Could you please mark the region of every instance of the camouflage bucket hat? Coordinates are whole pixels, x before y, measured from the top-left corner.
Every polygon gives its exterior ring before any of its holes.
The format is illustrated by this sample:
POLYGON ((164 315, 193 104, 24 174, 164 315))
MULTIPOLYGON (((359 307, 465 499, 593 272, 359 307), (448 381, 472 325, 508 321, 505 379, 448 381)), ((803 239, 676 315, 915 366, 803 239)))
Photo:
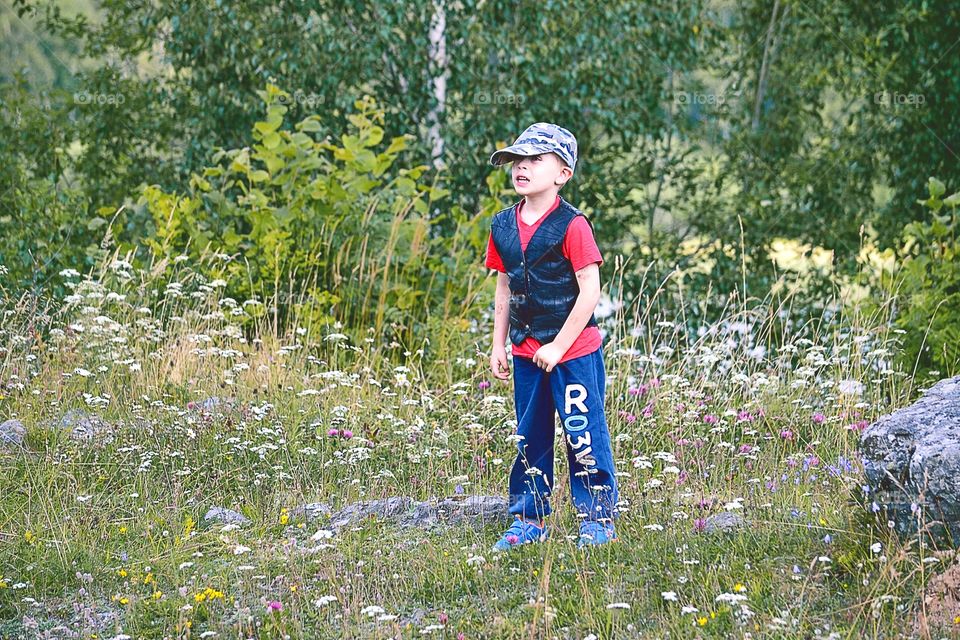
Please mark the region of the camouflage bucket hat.
POLYGON ((562 159, 574 170, 577 160, 577 141, 571 132, 555 124, 540 122, 529 126, 516 140, 513 145, 497 151, 492 154, 490 161, 492 165, 498 166, 515 160, 515 156, 531 156, 551 152, 555 153, 562 159))

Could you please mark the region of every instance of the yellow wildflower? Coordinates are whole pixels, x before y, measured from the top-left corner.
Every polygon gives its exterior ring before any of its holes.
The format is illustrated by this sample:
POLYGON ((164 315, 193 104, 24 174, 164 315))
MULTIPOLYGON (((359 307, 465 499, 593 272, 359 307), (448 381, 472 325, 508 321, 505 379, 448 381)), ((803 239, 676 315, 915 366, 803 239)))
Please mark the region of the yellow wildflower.
POLYGON ((121 569, 117 571, 117 575, 122 578, 123 578, 127 577, 128 573, 127 572, 124 568, 121 568, 121 569))
POLYGON ((36 539, 35 534, 30 530, 25 530, 24 537, 25 541, 29 544, 33 544, 36 539))
POLYGON ((697 618, 697 622, 700 626, 704 626, 708 623, 708 618, 705 616, 701 616, 697 618))
POLYGON ((152 596, 154 600, 158 600, 163 596, 162 592, 158 590, 153 593, 152 596))
POLYGON ((129 604, 129 599, 126 597, 121 597, 119 601, 121 603, 119 604, 125 605, 129 604))
POLYGON ((735 592, 743 592, 747 590, 747 589, 743 584, 739 582, 735 584, 734 589, 735 592))
POLYGON ((224 599, 224 593, 218 590, 208 587, 203 590, 204 591, 198 594, 194 598, 200 597, 202 598, 196 601, 200 602, 204 600, 224 599))
POLYGON ((123 525, 121 525, 118 530, 120 534, 124 534, 126 533, 128 529, 127 526, 123 525))
POLYGON ((152 572, 148 572, 144 578, 143 583, 144 584, 146 585, 155 582, 154 576, 153 576, 152 572))
POLYGON ((200 592, 196 594, 195 594, 194 598, 195 602, 200 603, 206 600, 207 597, 205 592, 200 592))

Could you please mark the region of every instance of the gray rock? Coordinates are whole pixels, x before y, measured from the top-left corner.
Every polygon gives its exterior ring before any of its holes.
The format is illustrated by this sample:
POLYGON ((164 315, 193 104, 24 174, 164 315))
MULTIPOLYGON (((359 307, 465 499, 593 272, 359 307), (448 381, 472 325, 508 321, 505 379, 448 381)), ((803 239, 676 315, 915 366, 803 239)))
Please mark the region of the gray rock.
POLYGON ((733 531, 745 525, 745 521, 743 517, 738 514, 731 512, 721 512, 707 517, 704 526, 704 532, 709 533, 733 531))
POLYGON ((207 511, 203 518, 204 523, 208 525, 217 523, 228 524, 235 524, 241 526, 249 524, 250 520, 239 512, 219 506, 214 506, 207 511))
POLYGON ((71 439, 84 442, 101 443, 111 441, 113 428, 98 416, 78 409, 73 409, 66 412, 59 422, 59 427, 68 431, 68 435, 71 439))
POLYGON ((356 524, 369 517, 373 517, 390 522, 400 527, 430 527, 444 525, 459 525, 482 526, 489 522, 504 522, 509 520, 506 498, 498 496, 459 496, 443 498, 432 498, 419 503, 408 497, 395 497, 379 500, 359 502, 346 506, 330 516, 330 527, 335 530, 346 526, 356 524))
POLYGON ((960 544, 960 433, 960 376, 939 381, 914 404, 882 417, 861 434, 860 448, 870 492, 866 500, 876 502, 900 534, 913 534, 919 530, 918 521, 929 526, 929 533, 938 540, 952 539, 954 546, 960 544))
POLYGON ((8 451, 23 448, 26 432, 26 428, 20 420, 14 419, 10 419, 0 424, 0 451, 8 451))
POLYGON ((412 514, 400 522, 400 526, 429 526, 441 524, 453 525, 466 524, 477 526, 482 526, 491 521, 509 521, 508 503, 505 497, 497 496, 459 496, 440 499, 432 498, 426 501, 416 503, 412 514))
POLYGON ((408 497, 392 497, 384 499, 369 501, 362 501, 350 504, 331 515, 331 527, 335 530, 351 524, 356 524, 369 517, 375 517, 385 520, 392 520, 404 514, 413 507, 414 501, 408 497))
POLYGON ((303 519, 309 522, 324 518, 328 518, 332 516, 333 512, 330 506, 325 503, 307 503, 293 508, 289 513, 291 520, 295 521, 303 519))

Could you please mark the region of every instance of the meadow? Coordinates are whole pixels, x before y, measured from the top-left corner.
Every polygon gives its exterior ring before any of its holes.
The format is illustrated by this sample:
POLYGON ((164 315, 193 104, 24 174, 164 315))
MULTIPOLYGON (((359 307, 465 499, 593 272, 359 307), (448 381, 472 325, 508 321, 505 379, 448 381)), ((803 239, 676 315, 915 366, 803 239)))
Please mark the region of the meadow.
MULTIPOLYGON (((905 637, 917 633, 924 586, 955 557, 920 539, 899 539, 878 519, 856 449, 860 432, 876 417, 908 402, 922 382, 893 365, 901 334, 877 313, 868 317, 829 303, 816 314, 792 309, 789 298, 731 299, 726 312, 712 321, 695 318, 684 305, 641 304, 605 299, 598 310, 606 337, 607 411, 623 504, 618 543, 579 552, 564 460, 558 450, 553 534, 545 543, 498 555, 489 550, 505 524, 399 528, 374 517, 334 532, 323 516, 307 519, 297 506, 321 502, 333 508, 383 497, 503 496, 514 449, 512 386, 491 379, 485 349, 492 327, 489 313, 477 313, 455 347, 383 341, 382 334, 290 318, 288 332, 278 333, 260 301, 230 299, 223 280, 208 280, 185 259, 170 269, 138 269, 115 255, 89 275, 66 269, 61 275, 72 294, 44 306, 28 296, 7 295, 2 324, 2 419, 19 419, 27 430, 23 446, 5 449, 0 493, 0 638, 413 638, 905 637), (250 520, 247 525, 203 521, 212 506, 235 510, 250 520), (713 531, 709 519, 724 512, 737 521, 731 530, 713 531)), ((925 620, 956 638, 960 617, 929 610, 925 620)))

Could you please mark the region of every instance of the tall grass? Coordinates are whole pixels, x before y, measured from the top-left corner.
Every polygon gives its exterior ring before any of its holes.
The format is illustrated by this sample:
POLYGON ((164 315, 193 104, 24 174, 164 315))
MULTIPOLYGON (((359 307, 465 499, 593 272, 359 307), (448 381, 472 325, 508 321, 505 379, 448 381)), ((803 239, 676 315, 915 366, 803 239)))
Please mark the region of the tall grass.
MULTIPOLYGON (((28 426, 28 449, 5 456, 0 494, 0 636, 40 635, 59 624, 82 637, 373 637, 436 635, 472 637, 689 637, 883 636, 893 629, 909 631, 919 589, 948 557, 917 541, 900 541, 855 500, 864 481, 855 446, 863 425, 910 398, 911 380, 891 365, 899 340, 884 316, 865 317, 831 303, 818 315, 806 315, 789 295, 746 300, 732 294, 725 315, 696 325, 686 311, 699 302, 667 279, 647 298, 606 300, 607 421, 615 447, 623 509, 618 528, 623 543, 578 554, 565 465, 558 463, 552 538, 503 558, 488 552, 501 524, 439 531, 399 530, 373 520, 327 538, 322 523, 292 518, 296 505, 323 501, 336 508, 356 500, 402 495, 504 494, 514 448, 511 386, 490 381, 484 352, 489 341, 491 279, 472 275, 466 299, 448 297, 427 340, 394 340, 384 283, 404 283, 404 266, 383 255, 367 260, 362 238, 336 257, 344 295, 332 323, 322 324, 304 301, 282 328, 266 303, 223 298, 225 283, 202 276, 208 265, 175 260, 140 271, 116 256, 88 277, 66 274, 73 292, 38 332, 30 314, 7 313, 3 319, 3 418, 18 417, 28 426), (74 409, 102 418, 105 432, 93 440, 73 440, 61 418, 74 409), (239 510, 252 520, 250 527, 203 526, 202 515, 214 504, 239 510), (704 533, 707 517, 723 512, 743 515, 746 525, 729 535, 704 533), (374 303, 376 322, 367 328, 347 325, 374 303)), ((625 264, 617 260, 609 289, 615 292, 625 264)), ((400 220, 390 243, 401 242, 400 220)))

